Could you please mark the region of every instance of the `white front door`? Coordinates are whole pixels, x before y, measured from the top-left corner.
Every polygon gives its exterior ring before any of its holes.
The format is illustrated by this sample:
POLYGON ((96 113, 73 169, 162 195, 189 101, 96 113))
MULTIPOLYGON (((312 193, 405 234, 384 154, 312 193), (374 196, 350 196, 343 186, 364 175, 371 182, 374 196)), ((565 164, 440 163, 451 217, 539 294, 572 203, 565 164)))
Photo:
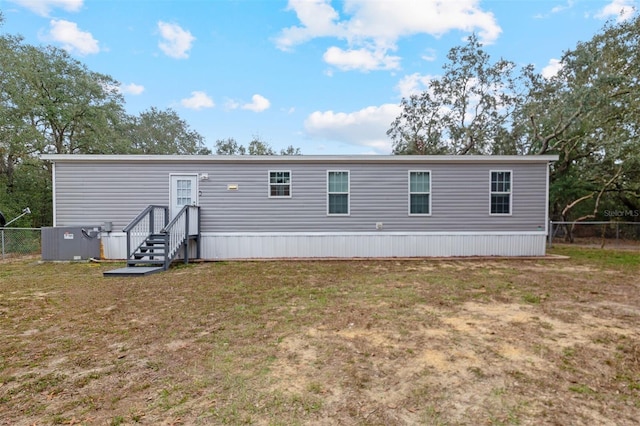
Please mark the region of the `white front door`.
POLYGON ((198 176, 195 174, 170 174, 170 218, 173 219, 180 211, 184 205, 198 205, 198 191, 197 187, 198 181, 198 176))

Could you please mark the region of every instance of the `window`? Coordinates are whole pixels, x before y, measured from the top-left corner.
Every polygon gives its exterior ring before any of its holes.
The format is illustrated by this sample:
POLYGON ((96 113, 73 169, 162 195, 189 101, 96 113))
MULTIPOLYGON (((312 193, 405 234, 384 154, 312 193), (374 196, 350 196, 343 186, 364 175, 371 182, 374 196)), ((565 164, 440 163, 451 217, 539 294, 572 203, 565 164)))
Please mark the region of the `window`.
POLYGON ((430 215, 430 171, 409 171, 409 215, 430 215))
POLYGON ((329 215, 349 215, 349 171, 328 171, 327 186, 327 193, 328 197, 327 204, 327 211, 329 215))
POLYGON ((501 215, 511 215, 511 178, 512 174, 511 171, 490 171, 491 175, 490 214, 501 215))
POLYGON ((269 171, 269 197, 291 197, 291 171, 269 171))
POLYGON ((192 205, 192 200, 191 196, 192 194, 192 181, 188 179, 177 179, 176 184, 176 206, 192 205))

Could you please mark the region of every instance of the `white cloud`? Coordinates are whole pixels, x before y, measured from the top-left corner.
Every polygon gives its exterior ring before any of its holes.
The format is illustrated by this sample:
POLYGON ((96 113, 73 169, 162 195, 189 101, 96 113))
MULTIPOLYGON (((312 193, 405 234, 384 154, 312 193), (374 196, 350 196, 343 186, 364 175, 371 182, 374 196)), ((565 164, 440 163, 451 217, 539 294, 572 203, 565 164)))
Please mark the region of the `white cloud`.
POLYGON ((131 83, 126 85, 121 85, 118 89, 121 93, 125 94, 138 95, 142 94, 145 88, 141 85, 133 84, 135 83, 131 83))
POLYGON ((344 32, 340 25, 335 22, 339 19, 339 15, 332 7, 327 0, 289 0, 287 10, 295 12, 302 26, 295 26, 283 29, 280 36, 276 40, 276 45, 283 50, 289 50, 294 46, 305 42, 316 37, 331 36, 336 36, 344 32))
POLYGON ((239 108, 240 108, 241 104, 237 101, 233 99, 227 99, 224 105, 226 110, 233 110, 239 108))
POLYGON ((310 138, 339 141, 354 145, 372 148, 378 153, 389 154, 392 148, 391 142, 386 133, 392 122, 401 112, 400 106, 395 104, 385 104, 380 106, 371 106, 358 111, 347 113, 328 111, 323 112, 319 111, 314 112, 308 116, 304 123, 305 131, 310 138))
POLYGON ((548 79, 553 77, 558 74, 558 73, 562 68, 562 64, 560 60, 556 59, 550 59, 548 65, 543 68, 541 73, 543 77, 548 79))
POLYGON ((242 109, 250 110, 256 112, 261 112, 267 110, 270 106, 270 101, 264 97, 258 94, 252 95, 252 102, 242 105, 242 109))
POLYGON ((554 6, 551 10, 551 13, 559 13, 572 8, 574 5, 574 0, 568 0, 566 4, 554 6))
POLYGON ((451 2, 444 2, 440 0, 397 0, 391 1, 345 0, 343 10, 344 20, 331 5, 329 0, 289 0, 288 10, 296 12, 300 25, 283 29, 276 41, 277 47, 283 50, 289 50, 295 46, 318 37, 328 37, 344 40, 346 46, 338 51, 326 51, 324 60, 333 59, 338 65, 349 64, 340 69, 394 69, 398 67, 400 58, 387 55, 387 52, 395 50, 397 41, 401 38, 417 34, 428 34, 438 37, 452 30, 458 30, 468 32, 477 32, 482 42, 486 44, 495 41, 501 32, 493 14, 482 10, 479 5, 480 0, 458 0, 451 2), (371 68, 371 58, 377 58, 378 63, 375 68, 371 68), (364 51, 369 51, 367 60, 355 56, 363 56, 364 51), (364 68, 355 68, 358 63, 362 64, 364 68), (342 51, 339 60, 334 57, 342 51))
POLYGON ((52 41, 60 43, 65 50, 83 55, 98 53, 100 50, 98 42, 93 37, 91 33, 79 29, 76 23, 64 20, 50 20, 50 30, 48 36, 52 41))
POLYGON ((430 82, 434 77, 430 75, 422 75, 418 73, 415 73, 410 75, 404 76, 399 82, 396 87, 400 94, 404 98, 409 98, 411 95, 420 93, 427 89, 430 82))
POLYGON ((214 102, 205 92, 199 91, 193 91, 190 98, 182 99, 181 104, 185 107, 190 109, 199 110, 205 108, 211 108, 215 106, 214 102))
POLYGON ((480 0, 459 0, 446 2, 439 0, 402 0, 390 1, 346 0, 344 11, 353 15, 347 25, 351 36, 370 38, 379 42, 393 44, 399 37, 417 34, 430 34, 436 36, 442 35, 452 30, 460 30, 469 32, 476 31, 484 42, 488 43, 493 41, 497 38, 501 31, 492 13, 482 11, 479 7, 480 0))
POLYGON ((399 56, 388 56, 384 50, 374 51, 366 49, 350 49, 345 51, 337 47, 330 47, 323 56, 325 62, 343 71, 354 70, 360 70, 364 71, 385 69, 383 70, 394 69, 398 69, 400 60, 399 56))
POLYGON ((595 16, 596 18, 601 19, 607 19, 615 15, 617 22, 622 22, 632 18, 635 13, 635 0, 612 0, 609 4, 602 8, 595 16))
POLYGON ((160 48, 167 56, 178 59, 188 58, 188 52, 191 48, 195 38, 189 31, 185 30, 176 24, 172 24, 159 21, 158 26, 162 40, 157 44, 160 48))
POLYGON ((59 8, 71 12, 76 12, 80 10, 83 5, 83 0, 9 0, 12 2, 28 9, 41 16, 48 16, 52 9, 59 8))
POLYGON ((431 62, 436 60, 437 58, 437 52, 434 50, 436 49, 428 48, 426 49, 425 49, 424 53, 421 57, 423 60, 431 62))

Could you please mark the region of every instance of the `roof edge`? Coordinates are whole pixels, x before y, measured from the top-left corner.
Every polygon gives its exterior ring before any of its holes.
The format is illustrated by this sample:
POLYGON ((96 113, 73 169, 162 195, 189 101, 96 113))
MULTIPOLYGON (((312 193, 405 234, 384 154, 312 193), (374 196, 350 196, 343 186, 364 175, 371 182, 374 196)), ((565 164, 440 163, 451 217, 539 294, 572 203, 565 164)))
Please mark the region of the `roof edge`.
POLYGON ((558 155, 450 155, 301 155, 297 156, 275 155, 256 156, 246 155, 235 156, 227 155, 97 155, 75 154, 42 154, 40 158, 47 161, 58 162, 163 162, 204 162, 209 163, 250 162, 289 163, 334 162, 373 163, 434 162, 465 163, 482 162, 552 162, 558 160, 558 155))

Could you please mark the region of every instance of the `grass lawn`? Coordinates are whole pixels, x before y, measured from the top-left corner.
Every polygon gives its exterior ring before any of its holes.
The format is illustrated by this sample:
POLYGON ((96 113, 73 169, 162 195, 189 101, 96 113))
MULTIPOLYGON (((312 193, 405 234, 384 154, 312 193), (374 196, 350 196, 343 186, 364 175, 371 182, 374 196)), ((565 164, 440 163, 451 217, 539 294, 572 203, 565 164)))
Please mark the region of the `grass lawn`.
POLYGON ((635 424, 640 418, 640 252, 557 247, 551 253, 567 255, 570 259, 518 259, 223 262, 180 265, 165 273, 136 278, 102 278, 102 272, 121 265, 86 263, 42 263, 34 259, 0 263, 0 425, 84 424, 117 425, 123 424, 394 425, 458 425, 553 424, 616 425, 635 424))

